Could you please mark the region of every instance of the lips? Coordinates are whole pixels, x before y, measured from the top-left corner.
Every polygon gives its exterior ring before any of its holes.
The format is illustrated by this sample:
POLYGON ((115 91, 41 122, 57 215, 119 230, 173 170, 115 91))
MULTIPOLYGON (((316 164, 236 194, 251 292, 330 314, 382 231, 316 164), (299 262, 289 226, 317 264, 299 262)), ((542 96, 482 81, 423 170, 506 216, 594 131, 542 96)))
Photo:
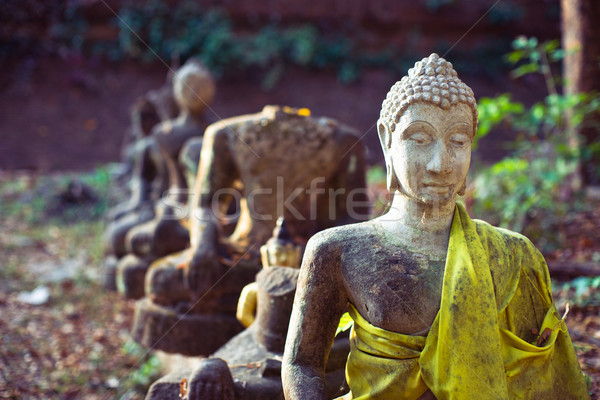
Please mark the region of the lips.
POLYGON ((425 184, 423 185, 425 189, 428 189, 434 192, 442 193, 447 191, 453 186, 451 185, 446 184, 428 183, 430 184, 425 184))
POLYGON ((441 188, 448 188, 452 186, 451 184, 447 184, 429 183, 425 183, 422 185, 426 187, 441 188))

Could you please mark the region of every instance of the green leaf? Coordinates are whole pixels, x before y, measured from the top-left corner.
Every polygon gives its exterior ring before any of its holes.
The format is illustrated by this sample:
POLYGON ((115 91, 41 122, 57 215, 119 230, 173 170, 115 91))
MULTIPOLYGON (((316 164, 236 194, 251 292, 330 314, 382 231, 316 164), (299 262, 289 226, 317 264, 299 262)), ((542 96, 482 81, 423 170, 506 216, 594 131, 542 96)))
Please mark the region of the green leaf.
POLYGON ((527 45, 529 48, 533 48, 537 47, 538 43, 538 39, 536 37, 532 37, 528 39, 527 45))
POLYGON ((513 78, 517 78, 528 74, 538 72, 540 68, 538 64, 533 62, 531 63, 525 64, 518 67, 511 72, 511 74, 513 78))
POLYGON ((527 37, 523 36, 518 36, 512 43, 512 47, 516 49, 525 49, 528 43, 527 37))
POLYGON ((506 58, 509 62, 510 63, 514 65, 520 61, 525 58, 526 53, 522 50, 515 50, 515 51, 508 53, 507 57, 506 58))

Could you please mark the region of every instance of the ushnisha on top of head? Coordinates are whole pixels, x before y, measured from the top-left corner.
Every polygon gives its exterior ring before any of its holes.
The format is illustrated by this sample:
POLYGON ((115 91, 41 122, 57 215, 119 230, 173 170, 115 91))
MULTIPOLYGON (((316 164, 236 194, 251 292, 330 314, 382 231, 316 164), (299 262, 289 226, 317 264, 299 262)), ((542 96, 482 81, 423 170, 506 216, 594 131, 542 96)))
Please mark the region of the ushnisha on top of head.
POLYGON ((478 117, 477 104, 472 89, 460 80, 452 64, 437 54, 433 52, 431 55, 415 63, 414 67, 409 70, 407 75, 393 85, 382 104, 380 116, 380 121, 387 125, 389 131, 393 133, 402 114, 411 104, 422 102, 438 105, 443 109, 447 109, 456 104, 463 103, 469 106, 473 113, 473 137, 477 129, 477 121, 478 117))

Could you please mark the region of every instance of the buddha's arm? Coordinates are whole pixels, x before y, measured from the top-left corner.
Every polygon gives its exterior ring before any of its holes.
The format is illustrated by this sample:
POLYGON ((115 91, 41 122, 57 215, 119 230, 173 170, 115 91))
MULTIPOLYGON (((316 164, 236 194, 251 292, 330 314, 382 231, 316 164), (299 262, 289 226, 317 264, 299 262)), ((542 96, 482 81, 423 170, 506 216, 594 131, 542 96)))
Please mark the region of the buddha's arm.
POLYGON ((320 240, 321 235, 316 235, 308 243, 300 273, 283 359, 282 376, 285 398, 289 400, 296 399, 318 400, 326 398, 324 374, 325 366, 340 318, 347 305, 347 298, 342 281, 340 269, 340 252, 331 245, 320 240))
POLYGON ((219 194, 225 189, 231 189, 239 174, 231 153, 227 129, 231 128, 218 123, 208 127, 205 134, 201 154, 197 177, 192 200, 191 224, 190 237, 193 257, 188 268, 188 282, 192 290, 197 290, 198 274, 201 269, 217 261, 216 250, 219 235, 219 223, 214 211, 219 209, 218 205, 212 203, 228 197, 219 194))
POLYGON ((153 138, 148 137, 136 142, 136 146, 137 156, 132 174, 132 180, 134 181, 132 195, 132 202, 136 207, 140 205, 151 198, 155 200, 152 196, 152 182, 161 178, 159 167, 156 163, 153 152, 157 151, 153 138))

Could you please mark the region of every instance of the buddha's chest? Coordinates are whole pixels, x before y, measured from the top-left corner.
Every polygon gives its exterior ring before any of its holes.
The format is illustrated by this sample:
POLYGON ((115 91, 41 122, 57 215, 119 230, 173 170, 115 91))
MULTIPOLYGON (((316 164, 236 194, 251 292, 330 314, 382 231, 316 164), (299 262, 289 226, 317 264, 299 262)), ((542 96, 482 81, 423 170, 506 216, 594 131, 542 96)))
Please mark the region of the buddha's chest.
POLYGON ((445 260, 434 260, 426 255, 399 250, 386 252, 380 252, 374 251, 371 255, 369 264, 352 263, 345 271, 345 276, 350 300, 361 314, 365 318, 372 324, 384 329, 406 334, 424 333, 428 330, 436 316, 440 305, 445 260))

